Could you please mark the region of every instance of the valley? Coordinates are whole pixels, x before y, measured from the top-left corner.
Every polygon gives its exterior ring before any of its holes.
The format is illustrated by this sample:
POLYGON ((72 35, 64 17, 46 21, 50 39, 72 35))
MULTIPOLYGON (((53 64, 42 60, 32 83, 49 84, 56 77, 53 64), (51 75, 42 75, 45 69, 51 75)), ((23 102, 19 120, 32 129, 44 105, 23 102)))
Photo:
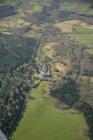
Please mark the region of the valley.
POLYGON ((15 1, 11 0, 5 1, 0 0, 0 69, 0 128, 7 137, 11 140, 53 140, 75 140, 92 140, 93 138, 93 68, 93 3, 90 1, 78 0, 80 1, 72 0, 23 0, 15 1))

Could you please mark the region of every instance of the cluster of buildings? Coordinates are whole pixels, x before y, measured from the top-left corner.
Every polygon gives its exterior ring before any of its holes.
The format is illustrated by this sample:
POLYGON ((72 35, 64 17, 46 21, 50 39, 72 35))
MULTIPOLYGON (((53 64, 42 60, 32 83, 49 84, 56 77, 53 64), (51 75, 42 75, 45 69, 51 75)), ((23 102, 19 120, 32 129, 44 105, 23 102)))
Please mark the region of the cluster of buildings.
POLYGON ((52 77, 51 66, 50 66, 46 64, 41 64, 39 67, 39 72, 40 72, 39 76, 40 80, 51 81, 52 77))

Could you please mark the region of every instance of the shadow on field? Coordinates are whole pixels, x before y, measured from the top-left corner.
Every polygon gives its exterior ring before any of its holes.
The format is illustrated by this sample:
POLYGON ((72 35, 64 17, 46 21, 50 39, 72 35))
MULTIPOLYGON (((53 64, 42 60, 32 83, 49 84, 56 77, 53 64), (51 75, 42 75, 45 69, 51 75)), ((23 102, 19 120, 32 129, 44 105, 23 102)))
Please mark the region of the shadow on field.
POLYGON ((0 6, 0 18, 4 18, 10 16, 16 15, 17 12, 16 11, 15 7, 14 7, 10 5, 2 5, 4 6, 0 6))

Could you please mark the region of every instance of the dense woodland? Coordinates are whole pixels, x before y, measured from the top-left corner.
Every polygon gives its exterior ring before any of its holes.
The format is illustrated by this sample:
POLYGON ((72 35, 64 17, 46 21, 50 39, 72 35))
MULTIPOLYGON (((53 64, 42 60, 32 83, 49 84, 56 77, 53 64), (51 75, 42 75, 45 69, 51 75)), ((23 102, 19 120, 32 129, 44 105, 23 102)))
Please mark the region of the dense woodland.
POLYGON ((16 124, 21 117, 22 116, 21 112, 23 112, 25 105, 25 97, 27 92, 28 94, 29 88, 30 90, 33 85, 33 81, 31 80, 31 76, 33 72, 33 70, 31 66, 31 64, 25 64, 17 68, 17 70, 13 71, 10 75, 9 73, 5 75, 6 74, 2 74, 0 77, 0 113, 1 111, 0 120, 0 126, 3 131, 6 135, 8 135, 16 128, 16 124))
POLYGON ((1 38, 0 45, 0 86, 0 113, 0 127, 3 132, 8 136, 9 136, 11 132, 15 130, 17 124, 22 116, 22 112, 24 111, 25 105, 26 100, 25 99, 26 94, 33 85, 32 76, 34 70, 32 66, 33 64, 36 51, 38 49, 39 41, 28 39, 23 40, 21 37, 17 37, 15 41, 15 37, 13 37, 11 44, 8 44, 8 42, 11 37, 3 36, 1 34, 0 40, 1 38), (20 45, 22 45, 22 47, 20 46, 20 50, 19 48, 19 44, 20 45), (27 49, 26 45, 30 45, 29 46, 27 49), (13 42, 17 41, 16 44, 13 42), (24 48, 23 46, 24 44, 24 48))

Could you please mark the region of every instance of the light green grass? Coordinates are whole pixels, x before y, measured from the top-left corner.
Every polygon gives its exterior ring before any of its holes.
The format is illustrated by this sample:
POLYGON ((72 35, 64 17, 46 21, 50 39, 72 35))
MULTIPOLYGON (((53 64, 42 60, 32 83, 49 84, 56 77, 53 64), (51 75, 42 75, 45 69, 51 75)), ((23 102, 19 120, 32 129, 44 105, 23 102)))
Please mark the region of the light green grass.
POLYGON ((17 3, 21 3, 23 1, 21 0, 0 0, 0 5, 4 4, 8 4, 15 5, 17 3))
POLYGON ((43 8, 43 7, 39 5, 37 5, 33 6, 34 13, 35 12, 41 12, 43 8))
POLYGON ((49 84, 43 83, 37 88, 32 90, 31 96, 35 97, 35 100, 28 100, 26 110, 25 110, 23 118, 20 123, 16 131, 11 139, 12 140, 58 140, 87 140, 87 138, 82 135, 81 129, 86 126, 85 120, 84 119, 82 115, 73 115, 69 113, 73 111, 72 109, 66 110, 61 110, 57 109, 53 106, 54 100, 53 98, 47 95, 47 96, 42 92, 42 88, 47 88, 47 84, 49 84), (42 98, 45 96, 47 98, 42 98))
POLYGON ((93 29, 92 29, 85 27, 80 26, 76 26, 73 30, 74 33, 87 34, 93 34, 93 29))
POLYGON ((72 38, 78 41, 82 41, 88 43, 92 43, 93 41, 93 34, 89 35, 90 34, 71 34, 69 35, 73 37, 72 38))
POLYGON ((47 44, 45 47, 44 45, 43 52, 43 58, 47 58, 45 57, 52 58, 53 56, 53 47, 52 49, 51 45, 49 49, 47 44))
POLYGON ((91 29, 84 27, 80 26, 76 26, 75 28, 74 26, 74 29, 70 35, 68 32, 68 35, 72 37, 72 38, 77 40, 78 41, 82 41, 88 43, 92 43, 93 41, 93 29, 91 29))
POLYGON ((85 52, 90 55, 93 55, 93 49, 89 48, 90 49, 86 49, 85 52))
POLYGON ((30 0, 32 5, 41 5, 39 6, 44 5, 48 5, 49 4, 51 0, 30 0))
POLYGON ((72 3, 74 2, 70 3, 72 2, 62 2, 64 3, 60 3, 60 9, 59 7, 60 11, 65 11, 63 10, 70 11, 74 11, 79 13, 83 13, 91 15, 93 15, 93 9, 91 8, 90 7, 88 4, 83 4, 76 2, 78 3, 72 3))

